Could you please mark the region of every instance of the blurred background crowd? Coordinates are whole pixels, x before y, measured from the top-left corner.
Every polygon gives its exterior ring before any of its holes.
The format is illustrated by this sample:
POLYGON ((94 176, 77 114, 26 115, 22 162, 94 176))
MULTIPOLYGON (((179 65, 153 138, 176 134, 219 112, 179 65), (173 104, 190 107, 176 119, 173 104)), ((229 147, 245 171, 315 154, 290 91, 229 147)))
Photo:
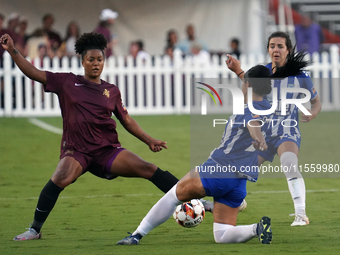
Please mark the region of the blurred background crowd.
MULTIPOLYGON (((52 58, 56 56, 60 58, 66 56, 71 57, 75 55, 74 46, 77 39, 81 34, 80 28, 77 21, 73 20, 69 22, 63 34, 54 28, 55 18, 52 13, 46 13, 41 19, 41 26, 34 29, 32 33, 27 33, 27 28, 30 21, 25 17, 15 12, 10 14, 6 17, 4 14, 0 13, 0 35, 7 33, 13 38, 16 47, 22 55, 31 59, 38 57, 42 58, 47 57, 52 58)), ((177 29, 171 29, 165 32, 164 46, 164 50, 161 54, 169 55, 172 59, 174 49, 177 48, 181 50, 184 55, 196 55, 204 59, 209 58, 209 49, 206 43, 195 35, 195 28, 193 24, 188 24, 185 28, 186 36, 183 40, 179 40, 177 29)), ((115 46, 118 42, 117 36, 112 28, 119 14, 111 9, 104 9, 101 12, 97 26, 92 30, 104 35, 108 42, 106 53, 107 58, 115 54, 115 46)), ((140 57, 143 59, 150 55, 144 48, 144 43, 143 39, 138 39, 130 42, 124 55, 130 55, 134 58, 140 57)), ((233 54, 239 57, 241 53, 239 47, 239 38, 232 38, 228 46, 226 43, 226 49, 230 49, 227 53, 233 54)), ((0 54, 2 55, 4 51, 3 48, 0 54)))
MULTIPOLYGON (((91 19, 96 21, 91 27, 87 24, 85 29, 81 29, 83 21, 81 15, 83 10, 79 11, 75 10, 74 20, 65 20, 60 14, 60 10, 53 11, 52 1, 50 11, 45 13, 40 17, 39 26, 32 27, 32 23, 37 24, 37 21, 27 17, 19 7, 17 12, 6 13, 0 10, 0 35, 7 33, 11 35, 17 48, 24 57, 34 58, 74 56, 74 43, 81 33, 95 31, 103 34, 109 43, 106 53, 106 57, 121 55, 145 58, 150 55, 168 55, 172 58, 174 49, 179 48, 184 55, 195 55, 202 61, 206 61, 213 54, 221 55, 227 53, 234 54, 237 58, 243 53, 247 54, 266 50, 262 39, 273 30, 287 29, 296 45, 298 50, 305 50, 311 54, 315 52, 320 52, 327 49, 327 45, 334 43, 340 43, 340 36, 325 27, 320 26, 315 10, 297 3, 302 2, 309 2, 299 0, 291 1, 294 8, 290 10, 294 22, 289 25, 289 18, 285 23, 285 27, 280 26, 279 5, 288 1, 268 0, 244 1, 240 4, 230 1, 217 1, 211 3, 211 8, 218 7, 228 8, 229 13, 225 12, 229 19, 225 17, 221 21, 229 20, 229 22, 220 24, 217 16, 214 24, 211 10, 203 11, 209 6, 200 0, 192 1, 189 7, 197 6, 197 14, 207 14, 207 17, 199 18, 194 18, 192 12, 186 23, 177 23, 165 20, 158 19, 153 21, 149 14, 144 16, 140 13, 135 13, 136 21, 131 21, 132 14, 125 14, 132 10, 134 14, 137 8, 143 13, 144 9, 133 7, 133 1, 126 1, 128 9, 122 13, 110 8, 102 8, 101 10, 92 12, 91 19), (215 38, 211 38, 212 30, 228 32, 218 34, 215 38), (166 24, 167 29, 160 31, 158 23, 166 24), (148 32, 139 31, 145 21, 145 27, 149 28, 148 32), (125 26, 129 28, 124 28, 127 32, 122 35, 118 32, 125 26), (138 28, 131 25, 139 20, 141 24, 138 28), (246 20, 243 24, 239 24, 239 16, 246 20), (264 6, 268 7, 266 11, 257 9, 264 6), (66 26, 55 26, 62 21, 66 26), (253 20, 252 14, 260 18, 253 20), (149 24, 154 24, 154 32, 149 24), (263 18, 266 14, 272 21, 268 18, 263 18), (204 27, 212 24, 214 27, 204 27), (199 26, 200 33, 196 32, 199 26), (271 22, 275 25, 270 27, 271 22), (251 4, 255 7, 253 11, 251 4)), ((184 20, 183 15, 179 10, 173 17, 184 20)), ((334 10, 336 5, 332 6, 324 2, 323 6, 334 10)), ((159 8, 155 10, 158 16, 162 16, 159 8)), ((149 4, 145 9, 155 8, 154 5, 149 4)), ((65 5, 65 1, 58 0, 57 3, 65 5)), ((64 12, 68 13, 73 12, 65 7, 64 12)), ((84 9, 84 14, 88 16, 89 10, 84 9)), ((89 3, 85 0, 83 6, 85 8, 89 3)), ((0 47, 0 58, 3 53, 2 47, 0 47)), ((30 1, 40 5, 41 1, 30 1)), ((184 4, 182 10, 189 10, 184 4)), ((180 6, 178 0, 173 4, 180 6)), ((166 1, 158 0, 159 4, 166 1)), ((215 14, 220 15, 221 10, 215 14)), ((103 5, 100 0, 98 4, 103 5)), ((147 13, 152 13, 149 9, 147 13)))

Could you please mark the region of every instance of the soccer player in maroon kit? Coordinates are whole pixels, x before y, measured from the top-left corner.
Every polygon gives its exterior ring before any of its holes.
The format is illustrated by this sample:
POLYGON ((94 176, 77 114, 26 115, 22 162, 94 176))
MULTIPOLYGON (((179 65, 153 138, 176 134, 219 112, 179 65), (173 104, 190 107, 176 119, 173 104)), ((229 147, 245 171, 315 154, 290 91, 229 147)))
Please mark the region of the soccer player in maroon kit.
POLYGON ((134 119, 130 117, 122 103, 119 88, 100 79, 105 59, 104 51, 107 45, 106 40, 102 34, 93 32, 84 34, 76 41, 75 52, 81 55, 82 64, 84 68, 84 75, 76 75, 72 73, 55 73, 39 70, 29 62, 15 49, 12 38, 7 34, 3 35, 0 39, 3 48, 8 51, 14 61, 24 74, 31 79, 42 83, 46 92, 52 92, 58 95, 63 121, 63 134, 61 144, 60 160, 53 175, 41 192, 37 205, 32 226, 24 233, 13 238, 18 241, 36 239, 41 237, 40 230, 56 202, 61 191, 85 172, 90 172, 100 178, 113 179, 119 176, 126 177, 141 177, 149 180, 164 192, 168 191, 177 183, 178 179, 167 171, 163 171, 153 164, 145 161, 133 153, 121 147, 116 130, 116 123, 111 117, 113 113, 128 132, 135 136, 148 145, 153 152, 158 152, 167 147, 166 142, 152 138, 146 133, 142 129, 134 119))

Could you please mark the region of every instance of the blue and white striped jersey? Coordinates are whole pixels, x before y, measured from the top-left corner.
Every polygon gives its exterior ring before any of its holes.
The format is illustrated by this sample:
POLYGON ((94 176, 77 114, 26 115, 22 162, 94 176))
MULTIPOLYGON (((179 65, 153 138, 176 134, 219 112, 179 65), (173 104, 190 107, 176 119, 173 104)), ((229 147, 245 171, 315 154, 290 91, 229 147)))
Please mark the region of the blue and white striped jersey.
MULTIPOLYGON (((289 136, 294 139, 294 136, 300 136, 299 125, 298 126, 299 120, 298 107, 294 104, 286 104, 286 115, 281 115, 281 92, 282 88, 300 88, 307 89, 311 94, 311 100, 315 98, 317 94, 310 77, 306 72, 302 72, 297 76, 291 76, 281 80, 272 80, 272 87, 277 88, 277 92, 278 104, 273 116, 272 120, 266 133, 266 137, 289 136)), ((296 99, 303 98, 305 95, 302 93, 297 92, 293 93, 287 93, 286 96, 287 99, 296 99)), ((273 89, 272 92, 265 97, 272 105, 273 99, 273 89)), ((270 63, 265 66, 270 70, 272 74, 272 64, 270 63)))
MULTIPOLYGON (((210 157, 212 159, 221 166, 230 167, 230 169, 235 170, 244 174, 252 181, 256 181, 258 176, 258 169, 250 167, 254 166, 258 167, 258 151, 256 151, 252 144, 253 139, 250 134, 247 127, 248 121, 251 126, 251 122, 257 120, 257 121, 262 120, 263 122, 262 130, 266 130, 268 124, 266 121, 267 116, 261 116, 252 114, 249 109, 247 104, 245 104, 244 115, 233 115, 229 118, 219 147, 215 149, 211 152, 210 157)), ((262 101, 253 101, 254 108, 258 110, 265 110, 270 109, 270 103, 265 99, 262 101)))

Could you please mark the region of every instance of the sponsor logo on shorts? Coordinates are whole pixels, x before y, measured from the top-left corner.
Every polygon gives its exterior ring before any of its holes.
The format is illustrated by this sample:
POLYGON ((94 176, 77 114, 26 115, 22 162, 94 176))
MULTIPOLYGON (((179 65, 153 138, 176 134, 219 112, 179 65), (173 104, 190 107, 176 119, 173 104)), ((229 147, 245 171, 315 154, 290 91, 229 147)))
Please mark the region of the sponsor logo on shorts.
POLYGON ((67 154, 69 154, 73 155, 74 151, 72 150, 68 150, 64 153, 67 154))

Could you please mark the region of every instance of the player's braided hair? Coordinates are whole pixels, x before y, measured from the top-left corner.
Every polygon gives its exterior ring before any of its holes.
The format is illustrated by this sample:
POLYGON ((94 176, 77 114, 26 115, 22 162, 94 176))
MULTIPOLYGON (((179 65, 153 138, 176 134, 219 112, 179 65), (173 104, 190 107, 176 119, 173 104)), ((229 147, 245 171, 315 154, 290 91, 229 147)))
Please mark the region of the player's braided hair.
POLYGON ((75 51, 76 53, 81 55, 82 57, 83 58, 88 50, 93 49, 98 49, 102 51, 104 56, 104 51, 107 46, 107 41, 103 35, 99 33, 93 32, 89 33, 85 33, 80 36, 77 40, 75 44, 75 51))

